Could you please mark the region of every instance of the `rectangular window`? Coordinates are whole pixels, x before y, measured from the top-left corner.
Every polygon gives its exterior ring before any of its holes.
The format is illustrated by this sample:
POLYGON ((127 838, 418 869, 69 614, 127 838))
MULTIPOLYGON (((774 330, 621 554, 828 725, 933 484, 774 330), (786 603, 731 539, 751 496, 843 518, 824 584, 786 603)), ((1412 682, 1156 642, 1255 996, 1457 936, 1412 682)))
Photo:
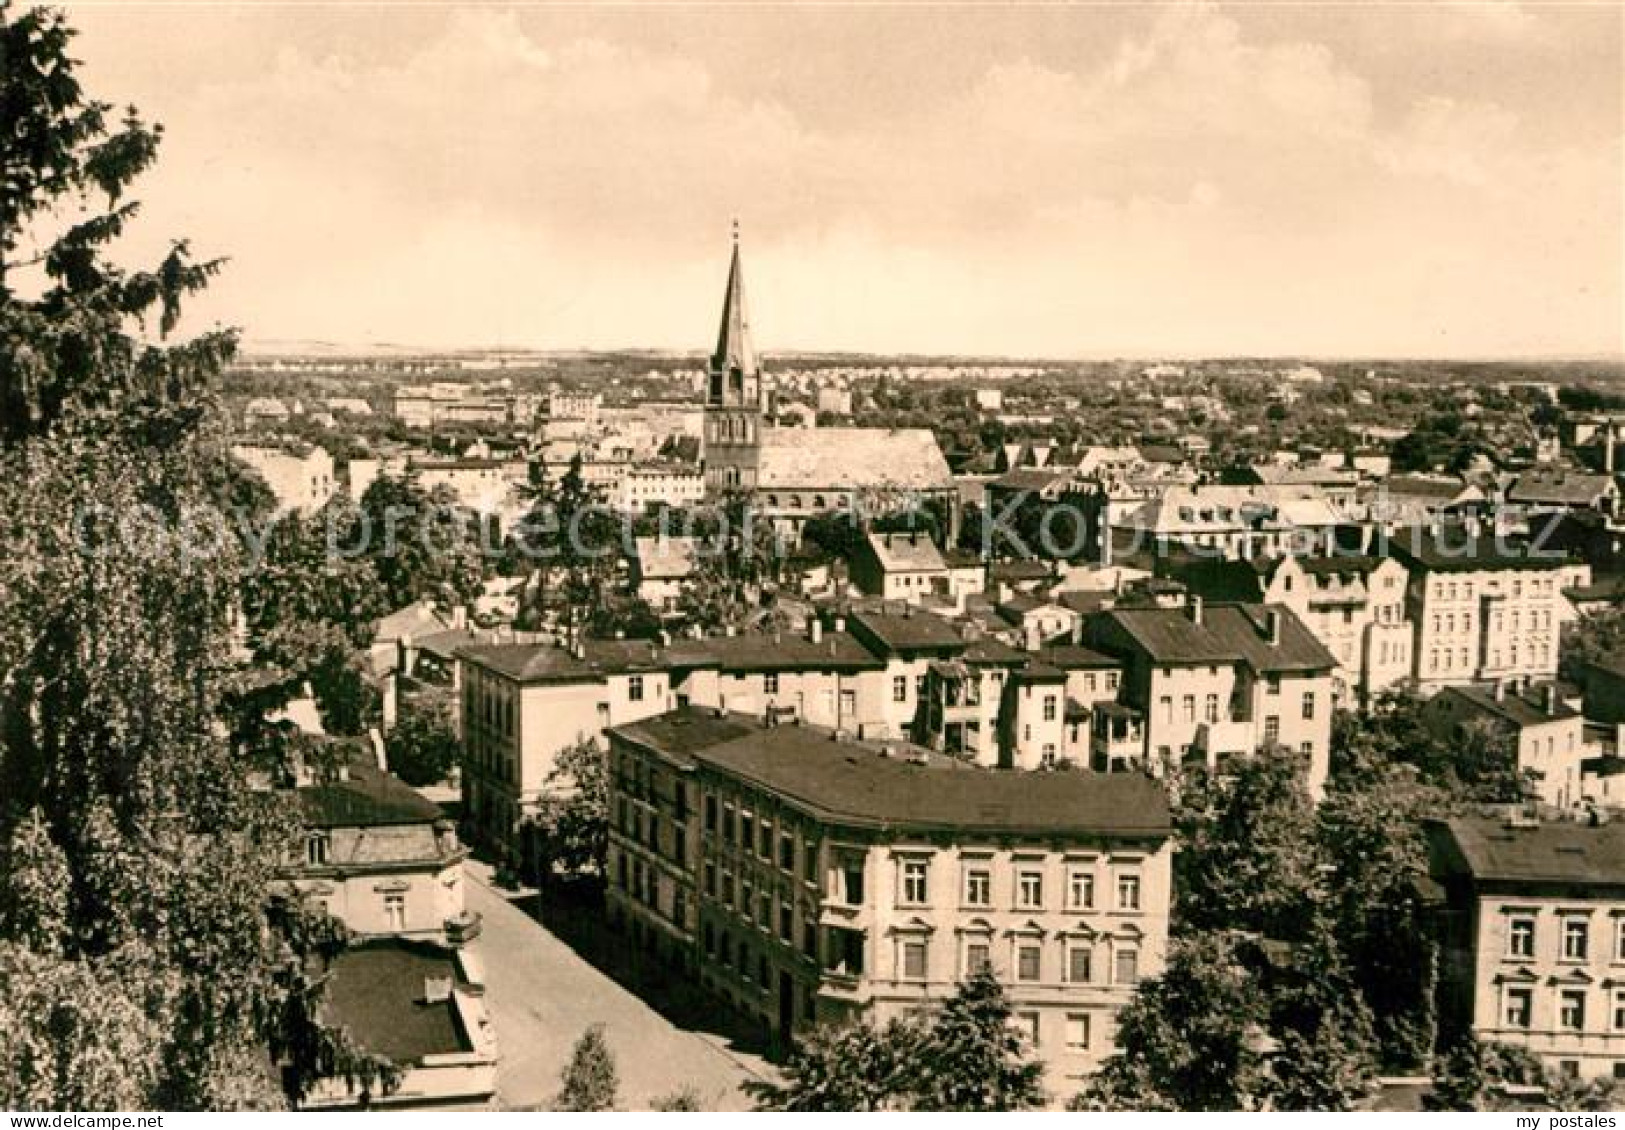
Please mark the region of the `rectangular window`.
POLYGON ((1041 947, 1036 944, 1023 944, 1017 947, 1017 980, 1023 982, 1035 982, 1040 979, 1041 957, 1041 947))
POLYGON ((705 866, 704 871, 705 891, 708 896, 715 897, 717 893, 717 872, 715 864, 708 862, 705 866))
POLYGON ((1625 1032, 1625 988, 1615 988, 1613 992, 1612 1023, 1613 1029, 1617 1032, 1625 1032))
POLYGON ((1582 1031, 1585 1025, 1585 990, 1564 990, 1560 992, 1559 1009, 1559 1026, 1563 1029, 1573 1031, 1582 1031))
POLYGON ((1210 693, 1206 695, 1204 706, 1204 719, 1210 724, 1217 723, 1219 716, 1219 696, 1215 693, 1210 693))
POLYGON ((404 932, 406 928, 406 897, 404 892, 385 893, 383 900, 385 918, 388 929, 398 932, 404 932))
POLYGON ((1054 721, 1057 715, 1057 700, 1055 695, 1045 695, 1043 702, 1043 719, 1047 722, 1054 721))
POLYGON ((716 798, 708 795, 705 799, 705 830, 714 834, 717 830, 718 818, 718 808, 716 798))
POLYGON ((1092 980, 1092 948, 1086 945, 1072 945, 1067 950, 1067 978, 1070 984, 1089 984, 1092 980))
POLYGON ((1511 918, 1508 929, 1508 945, 1507 954, 1511 957, 1529 958, 1534 956, 1535 920, 1527 917, 1511 918))
POLYGON ((1280 728, 1280 720, 1278 716, 1271 715, 1265 718, 1264 739, 1266 743, 1278 743, 1280 728))
POLYGON ((1140 880, 1138 875, 1124 875, 1117 877, 1117 906, 1119 910, 1136 911, 1140 910, 1140 880))
POLYGON ((841 872, 843 884, 843 902, 849 906, 863 906, 865 896, 864 869, 861 861, 854 860, 846 863, 841 872))
POLYGON ((928 900, 928 863, 923 860, 905 860, 902 867, 902 899, 905 904, 914 905, 924 905, 928 900))
POLYGON ((1070 910, 1091 909, 1094 904, 1094 876, 1089 871, 1074 870, 1069 873, 1068 882, 1068 903, 1070 910))
POLYGON ((1505 991, 1504 1027, 1524 1030, 1530 1027, 1532 1012, 1532 994, 1529 988, 1508 986, 1505 991))
POLYGON ((628 696, 630 701, 639 702, 643 700, 644 694, 644 680, 642 675, 634 675, 629 677, 628 684, 628 696))
POLYGON ((1617 919, 1615 928, 1616 936, 1615 960, 1625 962, 1625 918, 1617 919))
POLYGON ((965 905, 970 906, 985 907, 991 905, 991 871, 985 867, 966 868, 965 877, 965 905))
POLYGON ((927 973, 927 943, 920 941, 902 942, 902 978, 908 980, 925 980, 927 973))
POLYGON ((983 942, 970 942, 966 944, 965 957, 965 975, 969 976, 991 968, 990 944, 983 942))
POLYGON ((1090 1042, 1090 1018, 1088 1014, 1072 1013, 1066 1016, 1066 1043, 1069 1051, 1078 1052, 1088 1050, 1090 1042))
POLYGON ((777 694, 779 690, 779 675, 776 673, 768 673, 764 675, 764 692, 769 695, 777 694))
POLYGON ((1018 873, 1017 896, 1017 906, 1023 909, 1043 909, 1043 881, 1042 872, 1034 870, 1025 870, 1018 873))
POLYGON ((1184 721, 1188 723, 1194 722, 1196 717, 1196 700, 1194 695, 1189 694, 1182 696, 1182 716, 1184 721))
POLYGON ((1314 692, 1305 692, 1302 697, 1302 717, 1307 720, 1314 718, 1316 705, 1315 696, 1314 692))
POLYGON ((1570 919, 1564 922, 1563 935, 1563 956, 1565 960, 1584 961, 1588 955, 1588 934, 1589 922, 1577 919, 1570 919))
POLYGON ((1138 979, 1138 954, 1136 949, 1118 949, 1115 954, 1114 984, 1122 985, 1135 984, 1138 979))
POLYGON ((781 903, 779 907, 779 933, 782 940, 789 943, 793 940, 793 912, 789 904, 781 903))
POLYGON ((740 845, 747 854, 752 850, 755 844, 755 819, 751 814, 742 813, 740 819, 740 845))
POLYGON ((893 677, 893 702, 902 703, 907 701, 908 693, 908 684, 906 676, 900 675, 893 677))
POLYGON ((779 865, 782 870, 793 873, 794 869, 795 842, 793 837, 787 833, 781 833, 779 865))

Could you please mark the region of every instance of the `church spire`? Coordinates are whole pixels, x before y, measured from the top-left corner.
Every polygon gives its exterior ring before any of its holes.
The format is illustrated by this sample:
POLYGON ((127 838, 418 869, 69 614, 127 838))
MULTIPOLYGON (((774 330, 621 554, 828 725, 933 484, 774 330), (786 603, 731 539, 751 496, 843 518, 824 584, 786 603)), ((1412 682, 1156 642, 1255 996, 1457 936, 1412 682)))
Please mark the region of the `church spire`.
POLYGON ((716 351, 712 358, 713 371, 724 373, 735 370, 746 376, 755 376, 757 372, 757 360, 750 337, 748 316, 745 303, 739 242, 738 224, 736 219, 733 226, 733 241, 732 254, 716 351))

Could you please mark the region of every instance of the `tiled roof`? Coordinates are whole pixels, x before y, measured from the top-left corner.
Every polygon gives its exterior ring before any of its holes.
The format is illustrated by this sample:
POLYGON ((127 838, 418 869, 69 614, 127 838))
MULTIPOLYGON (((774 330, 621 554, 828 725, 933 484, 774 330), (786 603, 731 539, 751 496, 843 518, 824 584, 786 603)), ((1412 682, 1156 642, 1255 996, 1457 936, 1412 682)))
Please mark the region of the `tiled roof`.
POLYGON ((1516 503, 1584 506, 1611 492, 1614 482, 1611 476, 1600 474, 1590 474, 1564 468, 1536 467, 1526 472, 1517 479, 1507 494, 1508 501, 1516 503))
POLYGON ((1137 642, 1155 664, 1182 665, 1244 662, 1257 672, 1319 671, 1337 667, 1335 658, 1291 610, 1283 606, 1220 604, 1207 606, 1199 625, 1185 609, 1116 609, 1096 614, 1113 620, 1137 642), (1280 617, 1280 644, 1271 644, 1266 619, 1272 610, 1280 617))
POLYGON ((870 637, 884 650, 895 653, 962 647, 964 641, 955 625, 943 617, 916 610, 906 609, 899 612, 880 610, 853 611, 848 618, 859 638, 870 637))
POLYGON ((1509 826, 1509 822, 1482 817, 1465 817, 1429 824, 1435 876, 1439 877, 1466 876, 1478 881, 1557 883, 1579 886, 1625 887, 1625 822, 1594 826, 1578 823, 1543 823, 1533 827, 1509 826))
POLYGON ((690 537, 637 537, 634 544, 634 555, 638 571, 645 578, 686 579, 693 571, 697 553, 698 539, 690 537))
POLYGON ((868 544, 883 570, 889 573, 926 571, 940 573, 946 570, 945 562, 929 535, 897 533, 871 533, 866 536, 868 544))
POLYGON ((1460 698, 1479 710, 1499 718, 1521 729, 1576 717, 1580 713, 1565 702, 1561 695, 1557 696, 1549 713, 1545 708, 1541 697, 1545 688, 1533 688, 1534 693, 1504 692, 1498 699, 1492 687, 1474 685, 1449 687, 1440 690, 1439 695, 1460 698))
MULTIPOLYGON (((800 726, 767 727, 741 719, 748 731, 740 736, 721 728, 713 744, 685 743, 683 757, 753 783, 823 819, 899 832, 916 829, 951 829, 957 832, 1020 833, 1115 837, 1164 837, 1170 832, 1167 800, 1159 784, 1139 774, 1096 774, 1084 772, 1033 773, 983 769, 907 747, 889 758, 870 744, 836 740, 827 732, 800 726)), ((659 730, 651 729, 651 721, 671 728, 668 716, 614 729, 611 733, 659 749, 659 730)))
POLYGON ((435 822, 443 817, 443 811, 396 777, 370 766, 352 765, 349 769, 349 779, 325 784, 306 786, 296 790, 305 823, 311 827, 362 827, 435 822))
POLYGON ((1440 571, 1464 571, 1490 569, 1559 569, 1569 563, 1567 556, 1552 549, 1512 542, 1504 538, 1458 530, 1437 534, 1411 529, 1389 541, 1389 553, 1408 566, 1440 571))
POLYGON ((1065 670, 1075 670, 1101 668, 1106 669, 1114 669, 1121 666, 1121 661, 1114 657, 1081 645, 1060 644, 1046 647, 1040 653, 1044 662, 1065 670))
POLYGON ((950 489, 953 484, 952 475, 933 433, 927 429, 890 429, 843 427, 763 429, 757 480, 758 490, 791 489, 950 489))

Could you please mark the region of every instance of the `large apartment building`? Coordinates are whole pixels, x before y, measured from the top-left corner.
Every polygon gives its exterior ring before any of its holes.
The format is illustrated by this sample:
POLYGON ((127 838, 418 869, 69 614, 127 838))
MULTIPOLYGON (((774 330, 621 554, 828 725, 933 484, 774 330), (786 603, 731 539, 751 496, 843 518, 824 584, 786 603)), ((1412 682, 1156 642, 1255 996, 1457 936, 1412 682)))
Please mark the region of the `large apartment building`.
POLYGON ((1135 746, 1138 763, 1159 774, 1193 759, 1211 767, 1228 757, 1249 755, 1267 745, 1298 751, 1306 758, 1310 791, 1318 795, 1328 774, 1335 658, 1289 608, 1260 604, 1210 605, 1194 596, 1185 608, 1116 608, 1089 616, 1082 627, 1083 642, 1091 649, 1118 657, 1123 663, 1121 690, 1109 709, 1096 707, 1091 762, 1101 769, 1125 762, 1135 746))
POLYGON ((1625 1078, 1625 826, 1463 818, 1428 825, 1433 875, 1446 892, 1443 914, 1444 955, 1440 983, 1440 1022, 1444 1038, 1470 1032, 1485 1040, 1526 1047, 1553 1069, 1577 1078, 1625 1078))
POLYGON ((1412 676, 1418 689, 1426 693, 1444 686, 1478 683, 1548 681, 1556 677, 1564 599, 1562 593, 1570 562, 1560 553, 1464 530, 1433 532, 1409 531, 1415 536, 1395 538, 1390 551, 1408 569, 1407 616, 1416 626, 1412 676))
POLYGON ((828 731, 690 707, 610 730, 611 808, 609 911, 639 946, 656 952, 783 1041, 793 1040, 811 1025, 859 1015, 882 1021, 941 1003, 970 970, 989 965, 1009 990, 1017 1017, 1049 1071, 1051 1091, 1067 1093, 1114 1048, 1115 1017, 1141 978, 1160 973, 1165 953, 1170 892, 1169 816, 1161 787, 1139 774, 1024 774, 988 770, 911 746, 886 747, 842 738, 828 731))

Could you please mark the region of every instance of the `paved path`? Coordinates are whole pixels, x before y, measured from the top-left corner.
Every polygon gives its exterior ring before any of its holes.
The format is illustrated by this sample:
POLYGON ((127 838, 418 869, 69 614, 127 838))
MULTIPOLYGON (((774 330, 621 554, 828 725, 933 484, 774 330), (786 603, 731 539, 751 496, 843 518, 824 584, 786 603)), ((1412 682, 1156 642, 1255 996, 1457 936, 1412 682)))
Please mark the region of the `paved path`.
POLYGON ((498 1106, 509 1109, 547 1105, 555 1094, 573 1044, 590 1024, 603 1023, 616 1060, 621 1108, 648 1109, 650 1101, 692 1085, 706 1110, 740 1110, 751 1106, 738 1085, 770 1070, 758 1059, 725 1046, 720 1038, 680 1029, 585 960, 491 885, 489 868, 470 860, 465 866, 467 908, 483 915, 484 929, 477 945, 487 979, 487 1001, 499 1040, 498 1106))

